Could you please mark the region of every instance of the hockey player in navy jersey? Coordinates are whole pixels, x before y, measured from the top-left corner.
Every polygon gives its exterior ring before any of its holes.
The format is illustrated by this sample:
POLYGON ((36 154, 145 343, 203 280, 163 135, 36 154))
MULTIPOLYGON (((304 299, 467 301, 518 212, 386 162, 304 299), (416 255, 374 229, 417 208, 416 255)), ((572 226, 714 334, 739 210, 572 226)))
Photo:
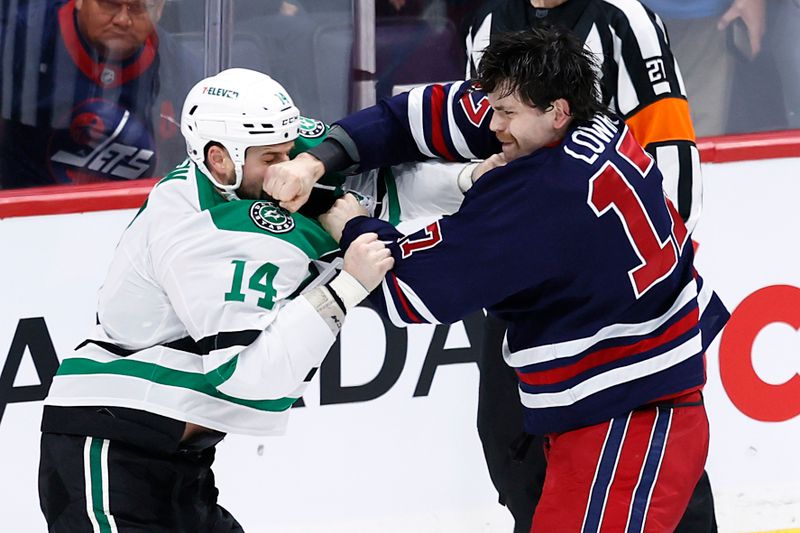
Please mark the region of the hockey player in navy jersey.
POLYGON ((3 67, 0 79, 0 189, 57 184, 75 184, 164 176, 183 153, 184 144, 179 129, 180 106, 191 86, 202 77, 202 57, 194 54, 157 27, 166 0, 31 0, 24 2, 12 2, 0 12, 0 48, 3 52, 3 67))
POLYGON ((364 216, 357 204, 345 196, 323 219, 331 234, 340 233, 343 250, 362 232, 377 232, 392 250, 396 266, 370 299, 397 324, 454 322, 482 307, 510 323, 503 349, 505 361, 517 371, 526 432, 546 435, 547 473, 543 493, 533 521, 532 532, 629 531, 665 532, 675 530, 702 471, 708 450, 708 424, 701 394, 705 379, 704 351, 727 320, 728 312, 694 269, 692 248, 685 225, 664 194, 660 172, 621 119, 605 114, 596 96, 596 80, 590 57, 577 40, 559 30, 544 27, 499 38, 485 50, 475 90, 467 83, 420 88, 343 119, 319 148, 268 171, 264 189, 292 209, 302 204, 312 182, 324 172, 351 166, 362 169, 432 156, 453 159, 487 157, 497 167, 478 177, 483 167, 472 167, 477 180, 457 213, 435 221, 419 232, 404 236, 385 222, 364 216))
MULTIPOLYGON (((572 31, 595 56, 600 72, 600 96, 613 112, 623 118, 637 140, 653 157, 662 175, 665 192, 674 203, 690 232, 698 222, 702 204, 702 174, 684 82, 663 23, 657 16, 636 0, 503 0, 484 3, 474 14, 467 37, 467 77, 476 76, 483 49, 495 35, 545 24, 557 25, 572 31)), ((522 435, 523 412, 511 386, 516 382, 516 375, 501 359, 505 324, 492 316, 485 320, 481 345, 477 427, 490 477, 498 491, 499 499, 515 517, 515 533, 527 533, 544 482, 545 460, 540 438, 522 435)), ((678 529, 678 533, 717 533, 709 476, 703 475, 678 529)), ((689 98, 696 97, 696 92, 688 91, 689 98)))

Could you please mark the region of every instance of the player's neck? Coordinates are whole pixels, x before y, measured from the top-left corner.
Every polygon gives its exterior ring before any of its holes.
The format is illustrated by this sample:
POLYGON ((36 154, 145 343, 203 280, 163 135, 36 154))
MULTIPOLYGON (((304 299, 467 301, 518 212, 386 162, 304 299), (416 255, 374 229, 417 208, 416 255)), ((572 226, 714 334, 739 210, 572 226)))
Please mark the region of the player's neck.
POLYGON ((530 4, 535 8, 544 9, 549 9, 554 8, 564 3, 569 0, 530 0, 530 4))

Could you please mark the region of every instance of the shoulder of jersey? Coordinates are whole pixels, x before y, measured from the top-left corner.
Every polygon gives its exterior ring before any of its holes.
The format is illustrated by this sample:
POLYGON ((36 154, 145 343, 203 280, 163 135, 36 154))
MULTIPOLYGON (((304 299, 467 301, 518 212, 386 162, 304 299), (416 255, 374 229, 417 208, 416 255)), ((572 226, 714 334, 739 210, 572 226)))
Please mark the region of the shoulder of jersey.
POLYGON ((158 181, 148 195, 135 218, 139 218, 143 211, 151 212, 156 205, 160 211, 165 210, 178 213, 197 211, 196 203, 193 199, 198 195, 194 188, 185 186, 193 176, 194 167, 188 158, 158 181))
POLYGON ((201 176, 193 163, 186 159, 157 183, 151 195, 160 195, 173 198, 176 192, 167 192, 171 185, 179 185, 179 196, 192 196, 197 195, 196 202, 201 212, 206 211, 210 214, 215 224, 219 229, 272 234, 282 234, 290 232, 296 227, 296 221, 290 213, 275 203, 264 200, 250 200, 226 201, 219 196, 205 177, 201 176), (197 187, 182 187, 189 184, 192 180, 196 180, 197 187))
POLYGON ((182 210, 183 205, 194 205, 193 209, 210 216, 211 221, 217 230, 239 232, 255 236, 261 236, 280 239, 302 250, 310 257, 317 257, 331 250, 338 248, 338 244, 319 224, 299 214, 293 215, 272 201, 264 200, 248 200, 226 201, 214 191, 209 181, 199 174, 194 165, 187 160, 162 179, 151 194, 162 196, 165 203, 159 202, 163 208, 182 210), (194 180, 198 187, 182 185, 194 180), (173 188, 170 184, 178 186, 173 188))
POLYGON ((338 243, 317 223, 299 214, 293 215, 272 201, 262 200, 239 200, 216 205, 207 209, 215 226, 221 230, 249 233, 280 240, 297 248, 310 258, 315 259, 338 248, 338 243))
POLYGON ((312 118, 301 116, 299 126, 299 136, 295 141, 295 146, 292 155, 306 150, 320 143, 326 137, 329 127, 321 121, 312 118))
POLYGON ((320 120, 310 117, 300 116, 299 132, 299 136, 310 139, 320 137, 324 137, 328 130, 328 126, 320 120))

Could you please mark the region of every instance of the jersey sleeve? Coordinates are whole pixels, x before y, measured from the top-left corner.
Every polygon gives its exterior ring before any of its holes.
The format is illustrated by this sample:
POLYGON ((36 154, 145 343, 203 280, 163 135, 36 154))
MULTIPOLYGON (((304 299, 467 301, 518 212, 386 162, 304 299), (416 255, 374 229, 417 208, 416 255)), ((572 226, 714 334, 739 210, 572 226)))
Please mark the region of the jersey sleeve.
POLYGON ((492 112, 485 94, 472 89, 467 81, 443 85, 437 84, 417 88, 355 113, 337 122, 354 142, 359 154, 361 171, 384 166, 435 158, 451 161, 464 161, 476 158, 484 158, 500 151, 500 144, 488 127, 492 112))
POLYGON ((675 203, 689 230, 693 229, 700 215, 702 196, 700 161, 684 85, 677 62, 670 49, 665 27, 659 17, 640 4, 636 4, 619 16, 614 26, 615 34, 614 59, 617 66, 616 93, 614 99, 618 113, 625 119, 639 143, 654 157, 663 176, 665 192, 675 203))
POLYGON ((425 220, 429 222, 443 215, 455 213, 460 207, 464 199, 464 193, 458 185, 458 175, 465 167, 465 163, 453 163, 437 161, 425 161, 427 162, 402 164, 392 167, 389 173, 383 177, 387 180, 393 180, 392 194, 387 194, 388 209, 384 210, 391 213, 393 202, 397 204, 397 210, 399 214, 398 223, 425 220))
POLYGON ((514 244, 522 239, 521 232, 529 236, 534 233, 544 249, 551 247, 547 233, 530 228, 543 228, 535 223, 537 206, 512 212, 492 208, 499 196, 505 195, 510 191, 501 185, 507 174, 504 167, 486 174, 468 194, 463 207, 453 215, 441 217, 415 233, 404 235, 386 221, 363 217, 351 220, 345 227, 340 245, 345 249, 358 235, 368 232, 376 232, 381 240, 386 242, 396 263, 380 286, 370 296, 371 302, 397 326, 419 323, 452 323, 479 309, 493 305, 529 286, 536 284, 537 280, 548 275, 549 265, 545 255, 536 250, 527 250, 523 260, 514 244), (500 186, 492 187, 487 181, 495 181, 500 186))
POLYGON ((452 214, 460 207, 464 199, 464 194, 458 183, 459 174, 465 167, 466 163, 451 163, 432 161, 408 163, 352 175, 348 177, 344 185, 345 189, 358 192, 366 196, 374 196, 380 203, 373 216, 390 222, 393 226, 407 227, 406 223, 414 223, 416 229, 446 214, 452 214))
MULTIPOLYGON (((177 231, 153 244, 152 257, 158 258, 153 265, 160 285, 203 357, 204 373, 221 393, 243 400, 258 400, 299 397, 300 389, 325 356, 335 338, 330 328, 305 298, 292 298, 308 275, 310 258, 305 244, 292 241, 288 233, 271 235, 264 231, 223 230, 226 220, 216 220, 203 211, 191 223, 197 230, 189 233, 177 231)), ((244 201, 221 206, 229 211, 244 206, 244 201)), ((240 227, 244 222, 228 221, 233 227, 240 227)))

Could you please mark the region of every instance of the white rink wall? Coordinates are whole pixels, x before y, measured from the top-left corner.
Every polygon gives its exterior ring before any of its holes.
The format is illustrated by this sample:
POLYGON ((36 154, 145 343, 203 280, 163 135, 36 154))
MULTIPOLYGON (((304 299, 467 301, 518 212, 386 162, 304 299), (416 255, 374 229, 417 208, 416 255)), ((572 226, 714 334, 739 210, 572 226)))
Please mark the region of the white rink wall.
POLYGON ((706 399, 711 427, 711 445, 707 467, 714 491, 720 532, 743 532, 800 528, 800 376, 800 249, 797 245, 800 217, 796 204, 800 194, 800 159, 771 159, 704 166, 704 210, 694 236, 698 243, 697 268, 713 285, 734 315, 721 336, 723 351, 718 338, 708 356, 708 379, 706 399), (721 371, 730 373, 725 380, 721 379, 721 371))
MULTIPOLYGON (((360 308, 349 318, 342 339, 312 383, 301 408, 294 409, 287 436, 270 438, 230 436, 220 444, 216 469, 222 505, 231 510, 249 532, 311 533, 366 532, 511 532, 511 516, 499 505, 484 465, 475 427, 478 373, 469 333, 479 326, 475 321, 449 327, 415 326, 406 331, 389 329, 373 311, 360 308)), ((705 209, 694 237, 698 243, 698 268, 735 315, 709 352, 706 397, 712 436, 708 468, 715 494, 720 532, 782 531, 800 527, 800 351, 800 251, 797 243, 800 215, 795 205, 800 197, 800 158, 704 165, 705 209)), ((0 266, 0 409, 5 408, 0 418, 0 473, 6 482, 0 485, 4 531, 35 532, 46 529, 37 505, 36 477, 43 377, 52 367, 54 354, 65 354, 82 340, 94 321, 96 294, 117 240, 135 210, 0 219, 0 245, 5 254, 0 266)))

